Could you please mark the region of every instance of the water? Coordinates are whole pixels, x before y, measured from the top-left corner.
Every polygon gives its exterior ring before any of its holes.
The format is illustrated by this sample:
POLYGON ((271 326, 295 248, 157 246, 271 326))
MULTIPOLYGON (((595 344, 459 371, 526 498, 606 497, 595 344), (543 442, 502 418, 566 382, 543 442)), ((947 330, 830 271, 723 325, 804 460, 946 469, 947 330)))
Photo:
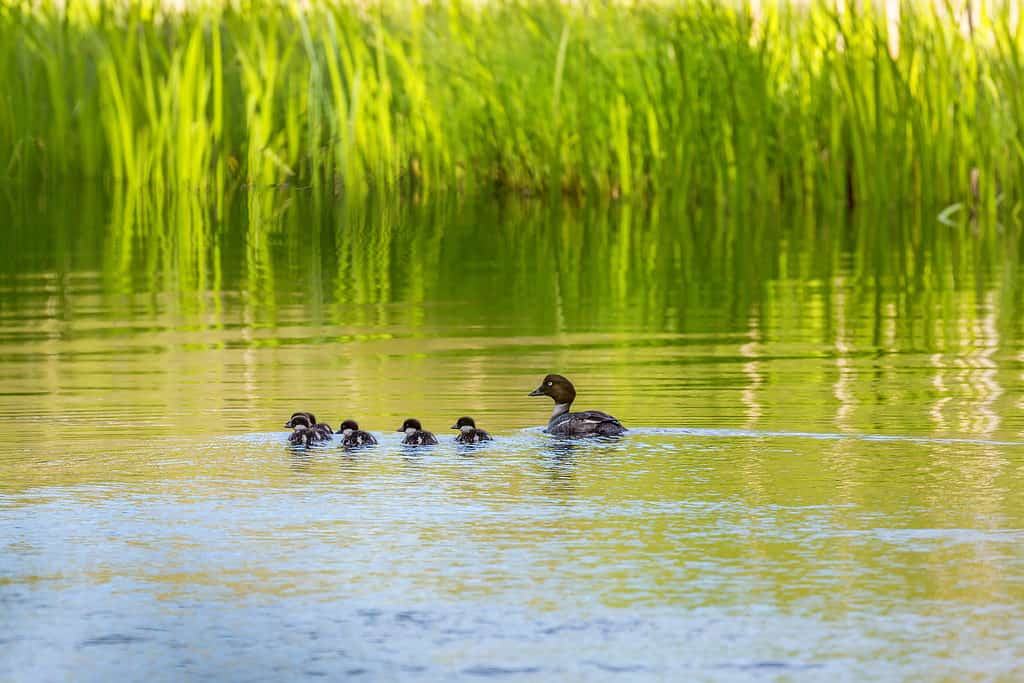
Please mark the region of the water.
POLYGON ((1019 387, 1024 359, 1016 229, 954 230, 914 214, 861 214, 849 221, 776 212, 734 218, 625 207, 582 210, 533 202, 344 204, 310 191, 245 192, 218 207, 181 197, 108 196, 91 188, 56 189, 30 201, 14 190, 1 196, 7 244, 0 267, 0 680, 272 680, 321 677, 375 680, 1015 680, 1024 675, 1024 425, 1019 387), (622 440, 564 443, 541 434, 551 401, 525 396, 549 370, 576 380, 580 407, 607 409, 632 429, 622 440), (352 454, 335 447, 289 450, 281 424, 299 408, 333 424, 351 416, 382 437, 381 447, 352 454), (410 415, 442 434, 442 445, 426 451, 403 449, 394 430, 410 415), (465 413, 498 437, 484 448, 455 448, 447 427, 465 413))

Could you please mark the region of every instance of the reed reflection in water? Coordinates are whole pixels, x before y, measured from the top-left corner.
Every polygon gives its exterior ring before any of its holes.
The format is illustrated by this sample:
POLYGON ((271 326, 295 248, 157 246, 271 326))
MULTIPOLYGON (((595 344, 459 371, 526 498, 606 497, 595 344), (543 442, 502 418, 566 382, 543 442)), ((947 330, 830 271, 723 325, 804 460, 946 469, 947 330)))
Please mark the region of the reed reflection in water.
POLYGON ((620 204, 588 208, 521 200, 345 203, 310 190, 248 192, 209 206, 185 195, 142 195, 71 188, 1 194, 9 245, 0 255, 0 593, 6 607, 0 674, 16 679, 79 676, 84 661, 94 679, 117 676, 264 678, 282 674, 429 679, 511 675, 536 679, 842 677, 862 679, 1016 677, 1022 649, 1022 458, 1019 231, 1016 225, 951 228, 914 211, 803 214, 770 207, 741 215, 681 211, 666 205, 620 204), (577 381, 580 407, 608 410, 633 429, 625 440, 559 443, 539 434, 551 405, 525 396, 543 374, 555 369, 577 381), (288 450, 280 424, 299 408, 335 425, 349 416, 383 437, 381 448, 358 453, 288 450), (443 429, 467 412, 498 438, 487 448, 457 449, 443 429), (394 429, 409 415, 443 435, 443 445, 426 453, 400 448, 394 429))

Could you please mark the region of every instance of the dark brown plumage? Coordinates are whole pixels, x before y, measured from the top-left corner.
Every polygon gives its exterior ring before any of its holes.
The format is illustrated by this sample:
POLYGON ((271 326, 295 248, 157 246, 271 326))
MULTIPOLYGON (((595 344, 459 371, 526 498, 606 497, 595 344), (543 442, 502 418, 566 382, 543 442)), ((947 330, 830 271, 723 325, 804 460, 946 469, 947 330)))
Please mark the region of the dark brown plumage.
POLYGON ((533 396, 550 396, 555 402, 554 411, 544 432, 562 436, 615 436, 627 431, 617 419, 606 413, 599 411, 570 412, 571 405, 575 399, 576 393, 574 386, 566 377, 556 374, 548 374, 539 387, 528 395, 533 396))
POLYGON ((406 433, 402 443, 405 445, 415 446, 426 445, 434 445, 439 443, 433 433, 423 430, 420 422, 415 419, 411 418, 404 421, 402 425, 397 431, 406 433))
POLYGON ((289 437, 289 443, 300 445, 310 445, 314 443, 331 440, 333 432, 328 424, 317 423, 315 417, 310 413, 300 412, 293 414, 284 427, 295 430, 289 437))
POLYGON ((358 424, 353 420, 345 420, 339 427, 339 433, 343 435, 342 442, 342 447, 351 448, 378 444, 376 438, 368 432, 359 429, 358 424))
POLYGON ((474 444, 492 440, 492 438, 486 431, 476 428, 475 422, 472 417, 465 416, 459 418, 455 425, 451 429, 456 429, 460 432, 455 439, 455 443, 466 444, 474 444))

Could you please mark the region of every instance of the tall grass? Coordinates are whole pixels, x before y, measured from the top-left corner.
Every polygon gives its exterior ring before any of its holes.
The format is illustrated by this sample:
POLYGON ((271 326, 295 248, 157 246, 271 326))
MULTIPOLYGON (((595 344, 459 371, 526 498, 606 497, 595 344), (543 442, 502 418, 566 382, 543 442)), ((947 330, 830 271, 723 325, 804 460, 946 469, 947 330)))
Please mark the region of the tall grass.
POLYGON ((113 178, 126 185, 200 189, 219 195, 231 185, 315 184, 333 191, 402 190, 422 194, 444 189, 501 188, 609 197, 658 194, 701 205, 734 206, 785 201, 863 204, 912 200, 979 211, 1014 205, 1024 185, 1024 36, 1013 0, 966 1, 712 2, 565 3, 541 0, 340 3, 326 0, 209 3, 182 10, 151 2, 0 0, 0 174, 28 179, 73 176, 113 178))

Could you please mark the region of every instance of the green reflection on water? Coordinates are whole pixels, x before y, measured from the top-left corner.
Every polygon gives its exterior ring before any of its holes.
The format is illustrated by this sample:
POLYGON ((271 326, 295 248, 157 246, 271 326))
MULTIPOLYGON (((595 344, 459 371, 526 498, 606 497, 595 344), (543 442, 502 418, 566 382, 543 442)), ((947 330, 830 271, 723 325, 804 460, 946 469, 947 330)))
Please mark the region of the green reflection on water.
POLYGON ((28 196, 11 190, 3 197, 10 248, 0 256, 5 286, 4 306, 31 306, 32 296, 55 292, 62 297, 53 317, 73 315, 76 284, 67 278, 98 278, 91 286, 112 320, 123 317, 114 304, 121 297, 135 297, 149 316, 172 313, 182 325, 225 325, 227 299, 248 327, 278 326, 283 307, 302 303, 305 321, 315 324, 401 326, 413 329, 477 324, 483 333, 536 332, 730 332, 761 335, 795 334, 806 341, 888 348, 943 349, 977 339, 974 329, 990 315, 1002 334, 1018 335, 1020 297, 1017 292, 1020 226, 947 226, 912 209, 812 215, 771 210, 734 216, 673 209, 669 206, 620 204, 586 208, 526 201, 489 200, 476 204, 442 198, 427 205, 383 200, 347 203, 314 189, 241 193, 210 206, 190 195, 115 191, 112 197, 90 186, 28 196))
POLYGON ((329 402, 322 412, 345 410, 382 420, 415 413, 446 421, 470 408, 500 421, 494 429, 540 424, 549 406, 521 399, 535 376, 556 368, 584 379, 585 397, 617 409, 634 424, 1002 438, 1018 436, 1014 396, 1021 333, 1018 226, 947 226, 913 209, 826 215, 681 211, 669 205, 578 206, 523 201, 344 202, 315 189, 240 193, 210 205, 183 194, 138 194, 82 187, 37 194, 10 191, 4 195, 9 248, 0 255, 2 348, 9 370, 1 385, 13 416, 25 409, 17 396, 40 395, 54 414, 78 424, 66 404, 78 400, 135 412, 160 433, 222 433, 211 421, 194 422, 195 411, 210 400, 235 429, 273 429, 296 402, 329 402))
MULTIPOLYGON (((211 206, 177 194, 146 196, 73 188, 30 197, 22 191, 3 194, 7 248, 0 251, 0 490, 22 530, 0 569, 12 584, 42 594, 55 587, 108 585, 127 576, 170 603, 215 595, 244 613, 244 598, 309 594, 329 599, 497 600, 555 611, 592 599, 610 607, 762 608, 817 618, 806 658, 835 656, 826 622, 882 613, 904 615, 886 627, 931 650, 927 662, 997 649, 1021 623, 1022 452, 1020 243, 1018 226, 945 226, 910 210, 842 215, 700 213, 659 205, 576 206, 521 202, 346 203, 310 190, 242 193, 211 206), (333 424, 351 416, 376 433, 390 432, 412 414, 439 432, 467 412, 500 438, 494 446, 469 456, 443 447, 430 456, 410 456, 392 444, 362 455, 292 453, 283 448, 282 418, 300 407, 333 424), (559 446, 521 428, 543 424, 551 405, 525 396, 544 372, 559 369, 577 380, 581 407, 608 409, 635 431, 615 443, 559 446), (97 559, 61 559, 84 538, 97 559)), ((900 669, 904 652, 871 650, 900 669)))

